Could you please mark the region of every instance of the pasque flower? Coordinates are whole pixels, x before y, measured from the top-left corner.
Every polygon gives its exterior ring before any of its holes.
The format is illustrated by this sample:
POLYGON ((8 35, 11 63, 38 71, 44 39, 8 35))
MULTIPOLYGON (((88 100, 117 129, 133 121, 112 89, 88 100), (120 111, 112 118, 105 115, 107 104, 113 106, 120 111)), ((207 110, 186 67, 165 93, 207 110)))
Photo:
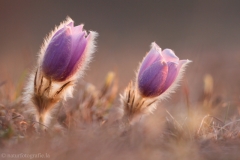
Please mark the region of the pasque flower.
POLYGON ((54 108, 59 101, 64 100, 72 95, 74 84, 76 84, 78 78, 81 77, 84 71, 91 59, 95 49, 95 39, 98 33, 91 31, 87 35, 87 32, 83 30, 83 25, 74 26, 73 20, 68 17, 66 21, 65 21, 57 27, 49 35, 45 40, 39 54, 38 63, 34 72, 30 75, 29 80, 25 89, 24 98, 24 102, 27 104, 32 103, 34 107, 31 108, 36 120, 45 126, 48 126, 53 108, 54 108))
POLYGON ((42 68, 44 75, 48 78, 57 81, 63 81, 67 79, 76 73, 77 69, 79 69, 85 58, 84 51, 86 47, 89 40, 87 36, 87 35, 86 31, 83 31, 83 25, 81 25, 74 27, 72 21, 71 21, 60 29, 54 34, 49 43, 46 50, 44 57, 43 56, 42 68))
POLYGON ((126 127, 140 121, 146 115, 154 111, 159 101, 164 99, 169 96, 169 94, 173 92, 182 76, 186 65, 191 61, 187 60, 179 60, 179 59, 172 50, 168 49, 162 50, 156 43, 152 43, 151 49, 143 59, 137 72, 136 78, 135 82, 130 82, 126 89, 121 97, 121 101, 123 114, 122 118, 123 124, 126 127))
POLYGON ((186 64, 190 62, 189 60, 179 60, 179 59, 171 49, 165 49, 162 51, 160 47, 155 43, 152 43, 152 47, 151 49, 144 58, 139 70, 137 80, 138 89, 140 93, 143 97, 155 97, 159 96, 165 92, 170 88, 173 88, 177 85, 175 85, 179 80, 186 64))

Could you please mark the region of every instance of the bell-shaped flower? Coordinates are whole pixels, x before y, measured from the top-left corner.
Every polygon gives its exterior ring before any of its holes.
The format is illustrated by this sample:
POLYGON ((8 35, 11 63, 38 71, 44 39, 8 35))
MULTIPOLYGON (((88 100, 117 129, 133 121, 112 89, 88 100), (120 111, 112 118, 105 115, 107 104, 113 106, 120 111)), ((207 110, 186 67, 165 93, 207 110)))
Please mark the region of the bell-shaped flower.
POLYGON ((138 72, 137 81, 137 86, 140 93, 143 97, 156 97, 164 94, 165 95, 173 91, 176 86, 177 83, 180 79, 184 70, 185 66, 192 61, 186 60, 179 60, 179 59, 171 49, 165 49, 162 51, 160 47, 155 43, 152 43, 152 47, 148 54, 145 56, 138 72))
POLYGON ((74 86, 77 82, 78 78, 82 76, 92 57, 95 50, 95 40, 98 34, 94 31, 90 31, 88 35, 83 29, 83 25, 74 26, 74 22, 71 18, 67 18, 67 19, 52 31, 47 37, 44 42, 38 55, 38 62, 34 71, 30 74, 28 82, 25 89, 24 96, 23 100, 25 104, 32 104, 33 107, 28 109, 34 114, 36 119, 40 124, 45 124, 38 127, 43 129, 48 126, 50 121, 53 109, 61 100, 66 100, 67 98, 72 96, 74 86))
POLYGON ((54 81, 60 81, 58 82, 64 81, 68 79, 74 75, 83 64, 86 60, 87 52, 86 53, 87 47, 89 42, 92 41, 91 36, 92 32, 88 35, 83 29, 83 25, 75 26, 74 28, 74 21, 70 20, 64 24, 55 31, 46 46, 43 58, 41 64, 43 73, 45 77, 54 81))

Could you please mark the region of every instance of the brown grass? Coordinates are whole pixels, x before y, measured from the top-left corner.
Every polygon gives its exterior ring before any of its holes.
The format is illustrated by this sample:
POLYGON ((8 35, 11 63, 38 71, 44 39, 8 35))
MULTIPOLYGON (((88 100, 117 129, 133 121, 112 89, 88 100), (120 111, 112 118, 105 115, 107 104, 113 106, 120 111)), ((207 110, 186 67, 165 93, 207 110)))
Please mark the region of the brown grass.
POLYGON ((240 155, 239 151, 240 147, 240 129, 239 125, 240 121, 236 114, 230 114, 229 110, 229 106, 234 107, 234 103, 227 103, 214 96, 213 84, 211 75, 206 75, 204 82, 203 92, 198 103, 194 104, 190 104, 189 99, 189 89, 185 83, 182 88, 186 101, 186 113, 183 111, 176 113, 172 112, 171 108, 166 108, 158 105, 158 108, 153 115, 148 116, 142 119, 138 122, 125 128, 122 124, 121 118, 122 114, 119 110, 117 77, 111 72, 107 76, 102 88, 98 89, 92 84, 82 82, 75 88, 74 98, 58 106, 51 125, 44 133, 38 133, 35 128, 36 122, 33 121, 31 116, 25 110, 21 102, 21 96, 14 98, 7 97, 7 84, 2 82, 0 87, 1 91, 6 91, 6 94, 1 94, 0 115, 0 145, 2 153, 11 154, 49 154, 51 159, 138 159, 192 159, 196 160, 207 159, 239 159, 240 155), (225 107, 225 112, 217 111, 221 105, 225 107), (187 116, 180 119, 178 115, 183 113, 187 116))

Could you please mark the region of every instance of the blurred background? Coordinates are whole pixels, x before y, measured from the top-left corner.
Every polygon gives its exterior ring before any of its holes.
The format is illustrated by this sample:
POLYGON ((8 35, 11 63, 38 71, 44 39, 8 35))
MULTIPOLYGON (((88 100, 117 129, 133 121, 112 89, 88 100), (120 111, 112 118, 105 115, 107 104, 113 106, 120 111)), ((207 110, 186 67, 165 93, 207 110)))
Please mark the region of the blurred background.
MULTIPOLYGON (((151 42, 155 41, 162 49, 167 48, 172 48, 180 59, 189 59, 193 61, 187 69, 183 82, 183 86, 187 86, 191 102, 197 101, 203 87, 203 78, 206 73, 212 75, 214 82, 214 91, 218 94, 231 99, 237 99, 239 102, 240 89, 240 74, 239 70, 240 66, 240 17, 240 1, 212 0, 194 0, 177 1, 171 0, 162 1, 152 0, 106 0, 102 1, 88 0, 75 1, 71 0, 43 0, 39 1, 25 0, 18 1, 12 0, 0 0, 0 81, 12 82, 17 85, 27 74, 34 66, 36 62, 37 54, 45 36, 69 15, 75 21, 75 25, 85 23, 85 30, 93 30, 98 32, 99 36, 97 40, 97 51, 93 60, 83 80, 93 83, 98 87, 103 83, 104 78, 108 71, 113 71, 117 72, 121 93, 130 80, 134 79, 136 70, 144 55, 149 51, 151 42)), ((173 95, 173 99, 178 103, 185 100, 182 96, 183 90, 178 88, 177 93, 173 95)))

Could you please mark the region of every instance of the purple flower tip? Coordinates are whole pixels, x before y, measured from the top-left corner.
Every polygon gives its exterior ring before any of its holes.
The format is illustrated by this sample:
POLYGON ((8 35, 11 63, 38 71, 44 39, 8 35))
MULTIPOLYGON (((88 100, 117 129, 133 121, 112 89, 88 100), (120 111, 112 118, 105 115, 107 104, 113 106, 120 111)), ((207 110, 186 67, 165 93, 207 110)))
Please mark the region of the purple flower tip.
POLYGON ((85 36, 87 35, 85 31, 83 31, 83 25, 75 26, 74 28, 74 23, 75 22, 71 21, 70 22, 64 25, 56 31, 50 40, 43 58, 42 67, 43 72, 46 77, 53 80, 58 81, 64 81, 74 75, 77 71, 81 64, 84 60, 85 57, 84 52, 88 42, 88 38, 85 36))
POLYGON ((138 84, 138 88, 140 92, 141 95, 145 97, 156 97, 160 95, 168 89, 176 80, 182 69, 184 65, 191 61, 187 60, 179 60, 179 59, 171 49, 164 49, 162 52, 161 49, 156 43, 152 43, 152 47, 151 49, 145 57, 142 62, 138 73, 138 78, 137 80, 138 84))

